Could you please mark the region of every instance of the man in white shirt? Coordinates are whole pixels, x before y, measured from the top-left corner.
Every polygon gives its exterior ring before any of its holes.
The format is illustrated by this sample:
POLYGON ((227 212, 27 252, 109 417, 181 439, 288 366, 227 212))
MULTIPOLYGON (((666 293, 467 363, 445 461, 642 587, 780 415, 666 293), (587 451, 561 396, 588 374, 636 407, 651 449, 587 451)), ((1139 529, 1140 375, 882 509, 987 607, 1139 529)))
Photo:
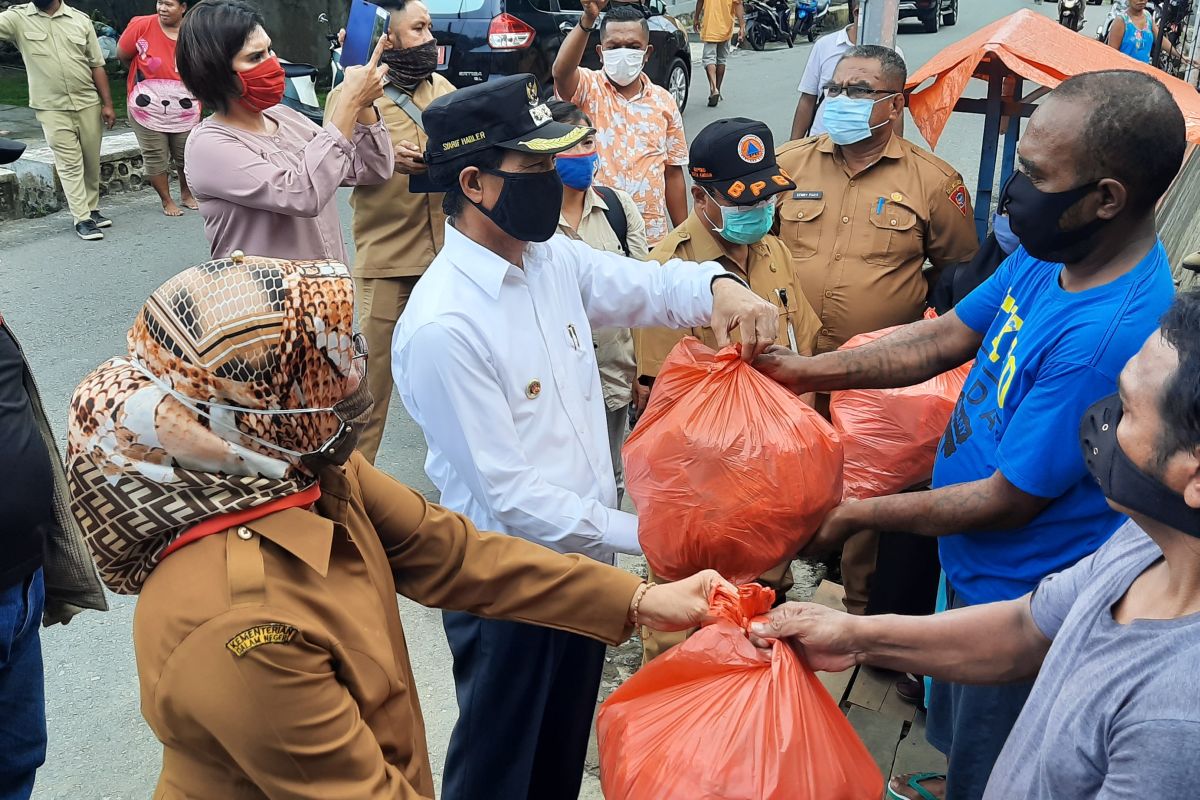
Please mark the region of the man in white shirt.
MULTIPOLYGON (((636 517, 618 510, 603 401, 591 338, 592 327, 688 326, 710 324, 726 338, 737 327, 747 359, 775 341, 776 310, 717 265, 674 261, 655 268, 556 234, 563 192, 552 154, 570 149, 592 130, 554 122, 531 75, 518 75, 452 93, 431 103, 424 112, 430 181, 446 194, 446 243, 419 283, 393 338, 392 369, 403 403, 424 432, 429 449, 425 469, 441 492, 441 502, 486 527, 537 541, 553 549, 613 563, 616 553, 639 553, 636 517)), ((447 612, 443 618, 452 652, 460 713, 448 751, 442 795, 445 800, 489 798, 558 800, 577 796, 603 662, 603 648, 574 633, 447 612)))
MULTIPOLYGON (((824 134, 826 130, 823 121, 824 104, 821 100, 825 85, 832 80, 835 68, 845 53, 857 44, 857 29, 859 13, 859 0, 849 0, 851 23, 843 29, 824 35, 813 45, 798 88, 801 95, 796 108, 790 137, 792 140, 824 134)), ((896 133, 903 136, 903 118, 896 122, 896 133)), ((903 57, 903 51, 897 46, 895 50, 903 57)))

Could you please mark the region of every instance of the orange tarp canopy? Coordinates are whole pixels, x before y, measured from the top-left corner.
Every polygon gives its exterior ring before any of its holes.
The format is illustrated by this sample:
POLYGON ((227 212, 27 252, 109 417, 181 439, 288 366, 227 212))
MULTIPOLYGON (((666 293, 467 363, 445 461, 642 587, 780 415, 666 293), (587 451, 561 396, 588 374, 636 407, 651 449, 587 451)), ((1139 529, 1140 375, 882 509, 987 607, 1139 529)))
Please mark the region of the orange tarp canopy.
POLYGON ((1082 73, 1118 69, 1136 70, 1155 76, 1167 86, 1184 114, 1189 142, 1200 143, 1200 95, 1196 88, 1151 66, 1137 61, 1090 37, 1070 31, 1052 19, 1026 9, 999 20, 941 51, 909 78, 907 89, 913 89, 933 77, 936 81, 926 88, 911 95, 909 105, 916 124, 931 147, 935 146, 956 104, 973 77, 987 78, 987 74, 979 68, 985 58, 997 58, 1012 72, 1038 85, 1053 89, 1065 79, 1082 73))

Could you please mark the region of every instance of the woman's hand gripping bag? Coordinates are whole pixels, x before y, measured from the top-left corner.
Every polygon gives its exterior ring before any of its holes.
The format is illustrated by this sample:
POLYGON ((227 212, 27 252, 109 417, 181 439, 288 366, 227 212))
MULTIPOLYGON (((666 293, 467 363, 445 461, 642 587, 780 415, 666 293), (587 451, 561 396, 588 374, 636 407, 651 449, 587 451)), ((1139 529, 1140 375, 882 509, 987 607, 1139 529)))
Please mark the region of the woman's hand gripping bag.
POLYGON ((742 361, 733 345, 716 353, 691 336, 680 341, 662 365, 648 408, 623 448, 626 487, 638 511, 640 544, 655 574, 671 582, 713 567, 735 583, 746 583, 799 552, 827 514, 841 500, 842 449, 833 427, 795 395, 742 361))
POLYGON ((770 609, 773 592, 753 584, 740 587, 738 595, 718 587, 709 600, 714 621, 679 645, 656 658, 625 682, 601 707, 597 721, 602 787, 606 800, 878 800, 883 794, 883 777, 865 747, 823 685, 786 643, 774 640, 768 650, 754 647, 744 631, 750 620, 770 609))
MULTIPOLYGON (((901 388, 834 391, 830 396, 830 416, 844 448, 844 498, 854 500, 895 494, 927 481, 931 477, 938 447, 973 363, 973 361, 919 384, 901 388)), ((839 349, 852 349, 882 338, 903 325, 854 336, 839 349)), ((931 310, 925 318, 936 317, 931 310)))

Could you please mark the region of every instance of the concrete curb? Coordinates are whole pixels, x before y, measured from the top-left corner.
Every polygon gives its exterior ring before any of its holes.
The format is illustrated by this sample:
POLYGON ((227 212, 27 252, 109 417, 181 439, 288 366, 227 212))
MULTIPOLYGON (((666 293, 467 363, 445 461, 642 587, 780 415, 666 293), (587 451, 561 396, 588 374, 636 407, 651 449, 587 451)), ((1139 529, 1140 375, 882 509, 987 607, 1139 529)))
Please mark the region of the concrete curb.
MULTIPOLYGON (((5 220, 42 217, 66 208, 66 202, 57 173, 53 153, 47 145, 30 149, 8 169, 0 170, 0 218, 5 220)), ((146 185, 143 175, 143 157, 133 132, 103 137, 101 145, 101 196, 122 192, 139 190, 146 185)))

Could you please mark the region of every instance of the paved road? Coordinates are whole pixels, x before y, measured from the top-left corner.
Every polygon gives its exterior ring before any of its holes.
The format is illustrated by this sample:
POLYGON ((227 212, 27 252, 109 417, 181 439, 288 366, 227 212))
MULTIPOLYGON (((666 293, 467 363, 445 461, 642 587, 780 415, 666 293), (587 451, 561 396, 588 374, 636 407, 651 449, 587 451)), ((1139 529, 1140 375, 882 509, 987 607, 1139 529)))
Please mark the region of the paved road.
MULTIPOLYGON (((103 243, 84 243, 69 233, 69 219, 63 216, 0 225, 0 307, 27 349, 51 415, 62 432, 69 395, 79 380, 100 361, 124 350, 124 334, 145 296, 170 275, 205 258, 207 250, 199 217, 193 212, 178 220, 161 217, 151 192, 115 198, 104 207, 116 222, 103 243)), ((113 596, 111 613, 83 615, 68 627, 49 630, 44 637, 51 750, 34 795, 41 800, 131 800, 151 796, 161 752, 139 714, 137 681, 130 636, 134 599, 113 596)), ((765 120, 783 141, 790 128, 796 85, 811 47, 774 45, 767 53, 737 53, 730 65, 725 101, 716 110, 704 107, 702 89, 684 117, 692 134, 714 119, 739 115, 765 120)), ((425 710, 434 769, 439 772, 456 711, 447 650, 436 613, 401 600, 410 652, 425 710)), ((963 0, 960 25, 929 36, 907 23, 901 27, 900 43, 912 64, 921 64, 946 44, 1025 4, 1019 0, 963 0)), ((422 471, 424 439, 396 403, 380 457, 380 465, 400 479, 432 494, 433 489, 422 471)), ((953 120, 938 151, 956 165, 973 187, 980 130, 979 122, 953 120)), ((583 797, 599 798, 597 782, 589 776, 583 797)), ((351 218, 343 199, 343 221, 351 218)))

